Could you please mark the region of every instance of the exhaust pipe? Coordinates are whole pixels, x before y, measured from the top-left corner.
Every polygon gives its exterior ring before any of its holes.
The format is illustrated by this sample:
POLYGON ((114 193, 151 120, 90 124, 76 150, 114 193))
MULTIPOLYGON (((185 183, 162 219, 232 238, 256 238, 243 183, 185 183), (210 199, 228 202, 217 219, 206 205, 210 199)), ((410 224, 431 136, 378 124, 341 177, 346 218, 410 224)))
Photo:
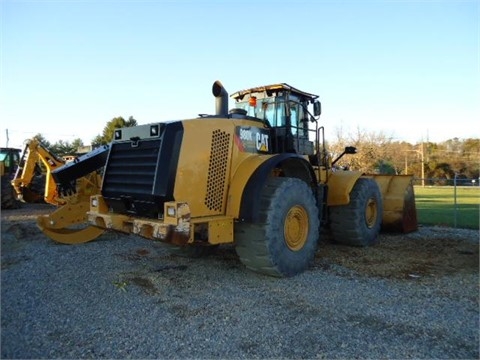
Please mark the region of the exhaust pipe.
POLYGON ((228 115, 228 93, 223 86, 221 82, 217 80, 218 81, 215 81, 212 87, 212 92, 216 99, 215 110, 215 115, 226 116, 228 115))

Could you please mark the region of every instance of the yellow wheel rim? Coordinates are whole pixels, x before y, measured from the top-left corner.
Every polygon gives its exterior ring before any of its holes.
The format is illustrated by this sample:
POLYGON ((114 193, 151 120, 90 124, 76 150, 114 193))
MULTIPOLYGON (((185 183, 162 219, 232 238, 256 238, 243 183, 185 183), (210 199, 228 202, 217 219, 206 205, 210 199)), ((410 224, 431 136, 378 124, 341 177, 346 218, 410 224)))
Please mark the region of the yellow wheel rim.
POLYGON ((378 210, 376 201, 372 198, 370 198, 367 203, 366 205, 365 214, 365 221, 368 228, 373 228, 376 223, 377 218, 378 214, 378 210))
POLYGON ((284 236, 285 242, 289 249, 293 251, 297 251, 303 248, 307 240, 308 232, 308 227, 309 223, 308 219, 308 215, 305 209, 298 205, 294 205, 288 212, 285 219, 284 226, 284 236))

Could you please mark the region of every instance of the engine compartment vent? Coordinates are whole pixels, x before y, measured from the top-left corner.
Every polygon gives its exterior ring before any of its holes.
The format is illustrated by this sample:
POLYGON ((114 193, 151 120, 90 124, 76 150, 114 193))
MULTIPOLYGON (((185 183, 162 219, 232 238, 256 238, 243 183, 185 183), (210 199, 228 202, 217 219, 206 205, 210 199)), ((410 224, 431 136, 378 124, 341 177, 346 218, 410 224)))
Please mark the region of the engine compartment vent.
POLYGON ((207 187, 206 195, 204 203, 211 210, 221 212, 223 211, 223 206, 226 184, 226 179, 228 166, 228 162, 230 139, 230 134, 218 129, 213 131, 212 136, 212 140, 208 170, 207 187))

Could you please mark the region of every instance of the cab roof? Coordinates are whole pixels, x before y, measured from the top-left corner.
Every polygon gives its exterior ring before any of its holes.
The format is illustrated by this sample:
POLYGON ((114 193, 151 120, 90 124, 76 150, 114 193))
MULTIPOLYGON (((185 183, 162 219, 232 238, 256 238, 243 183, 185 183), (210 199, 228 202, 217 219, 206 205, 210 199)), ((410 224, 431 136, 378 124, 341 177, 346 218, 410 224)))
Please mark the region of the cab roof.
POLYGON ((268 85, 257 87, 252 88, 244 90, 238 91, 230 96, 236 100, 241 100, 244 96, 248 94, 259 93, 267 92, 267 93, 271 92, 275 92, 283 90, 283 91, 287 91, 298 96, 307 98, 309 100, 313 101, 320 96, 302 91, 296 88, 285 83, 280 83, 278 84, 268 85))

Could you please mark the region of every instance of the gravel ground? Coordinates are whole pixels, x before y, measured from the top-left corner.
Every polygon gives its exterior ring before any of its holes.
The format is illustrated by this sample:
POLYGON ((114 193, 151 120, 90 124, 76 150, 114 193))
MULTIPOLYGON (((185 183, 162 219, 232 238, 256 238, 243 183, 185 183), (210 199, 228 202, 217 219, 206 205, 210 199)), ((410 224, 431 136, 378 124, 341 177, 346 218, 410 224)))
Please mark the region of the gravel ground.
POLYGON ((2 211, 1 250, 1 358, 206 358, 210 359, 317 358, 436 358, 479 359, 479 304, 478 231, 423 227, 417 232, 405 235, 382 235, 375 247, 363 249, 334 245, 325 235, 311 270, 293 278, 277 279, 248 272, 239 261, 232 247, 222 247, 216 254, 200 259, 189 259, 172 256, 167 246, 137 237, 107 233, 91 243, 72 246, 55 244, 35 227, 35 215, 51 209, 44 205, 30 205, 24 210, 2 211))

